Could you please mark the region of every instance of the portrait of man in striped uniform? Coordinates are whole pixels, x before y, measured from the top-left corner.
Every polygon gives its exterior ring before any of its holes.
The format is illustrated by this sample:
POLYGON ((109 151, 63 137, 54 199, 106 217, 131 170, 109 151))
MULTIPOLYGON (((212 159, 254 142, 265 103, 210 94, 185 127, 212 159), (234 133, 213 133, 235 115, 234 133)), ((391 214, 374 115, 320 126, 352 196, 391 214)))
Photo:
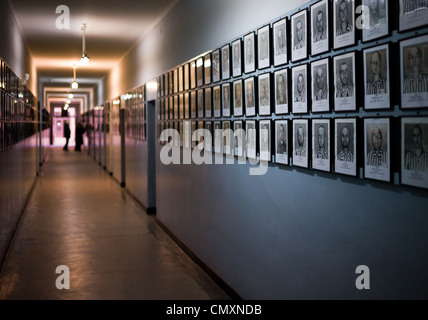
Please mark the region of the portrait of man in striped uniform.
POLYGON ((423 51, 419 45, 413 45, 404 48, 405 75, 403 88, 403 92, 407 94, 412 93, 420 93, 428 91, 428 74, 423 73, 423 51))
POLYGON ((428 172, 428 155, 425 151, 423 147, 423 130, 420 124, 416 124, 412 126, 410 133, 411 147, 407 152, 405 156, 405 169, 413 171, 417 171, 428 172))
POLYGON ((383 94, 387 93, 386 84, 387 79, 386 78, 386 73, 384 69, 384 65, 383 63, 386 56, 386 50, 379 50, 368 54, 368 63, 366 72, 371 76, 367 77, 366 92, 367 95, 372 95, 383 94))
POLYGON ((340 151, 337 156, 337 160, 342 161, 349 162, 353 162, 354 156, 351 150, 350 145, 350 140, 352 139, 351 134, 352 134, 350 129, 349 129, 347 125, 344 125, 340 133, 341 148, 340 151))
POLYGON ((339 73, 339 80, 337 83, 337 88, 336 97, 352 97, 354 94, 353 85, 351 79, 350 70, 353 67, 349 67, 348 63, 345 61, 342 62, 338 61, 339 64, 340 62, 339 73))
POLYGON ((367 155, 367 165, 371 166, 380 167, 387 167, 388 165, 387 160, 388 158, 387 154, 387 150, 384 150, 383 145, 383 134, 380 128, 377 127, 372 130, 371 135, 371 143, 372 145, 370 150, 367 155))

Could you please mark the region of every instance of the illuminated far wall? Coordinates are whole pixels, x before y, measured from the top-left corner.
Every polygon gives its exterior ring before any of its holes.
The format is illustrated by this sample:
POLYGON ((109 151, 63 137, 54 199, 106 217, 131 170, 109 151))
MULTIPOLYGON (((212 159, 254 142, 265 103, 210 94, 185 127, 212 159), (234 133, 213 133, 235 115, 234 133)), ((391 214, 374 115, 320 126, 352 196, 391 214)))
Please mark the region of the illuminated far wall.
POLYGON ((25 74, 26 73, 30 74, 30 78, 27 84, 28 89, 37 97, 37 77, 35 65, 22 35, 12 12, 7 1, 0 0, 0 56, 16 74, 19 78, 23 79, 25 74))
POLYGON ((175 8, 139 43, 133 49, 104 80, 103 84, 105 89, 103 99, 99 100, 98 104, 117 97, 124 92, 153 79, 170 69, 200 54, 217 48, 251 30, 264 24, 295 8, 308 2, 304 0, 218 0, 212 1, 188 0, 179 2, 175 8))

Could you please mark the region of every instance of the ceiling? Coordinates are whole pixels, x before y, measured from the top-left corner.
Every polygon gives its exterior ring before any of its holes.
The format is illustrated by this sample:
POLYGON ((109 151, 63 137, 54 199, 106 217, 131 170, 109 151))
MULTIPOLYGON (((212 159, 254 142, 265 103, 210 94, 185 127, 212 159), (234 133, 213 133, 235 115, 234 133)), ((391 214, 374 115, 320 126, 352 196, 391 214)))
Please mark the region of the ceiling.
POLYGON ((10 5, 22 33, 26 41, 36 66, 39 78, 42 82, 59 83, 73 82, 73 65, 77 63, 77 81, 92 85, 96 85, 114 65, 118 63, 134 45, 159 23, 172 8, 177 4, 179 0, 66 0, 62 1, 52 0, 37 1, 33 0, 9 0, 10 5), (70 11, 70 29, 58 30, 55 23, 61 14, 56 14, 57 5, 66 5, 70 11), (85 66, 79 64, 82 53, 82 24, 87 23, 86 38, 86 50, 90 60, 89 64, 85 66))

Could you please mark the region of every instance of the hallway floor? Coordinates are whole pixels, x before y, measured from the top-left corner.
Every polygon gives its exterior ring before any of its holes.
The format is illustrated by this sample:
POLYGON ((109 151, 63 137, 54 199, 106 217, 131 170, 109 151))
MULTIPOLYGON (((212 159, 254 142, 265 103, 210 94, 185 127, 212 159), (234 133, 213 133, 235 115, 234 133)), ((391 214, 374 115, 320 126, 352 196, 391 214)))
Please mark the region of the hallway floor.
POLYGON ((106 299, 149 300, 218 300, 229 299, 224 292, 181 251, 156 223, 154 217, 148 215, 139 207, 128 193, 124 190, 92 159, 86 153, 64 152, 59 148, 51 148, 48 160, 43 167, 25 211, 0 278, 0 299, 17 299, 21 300, 48 299, 102 300, 106 299), (61 275, 54 272, 59 265, 66 265, 70 271, 70 290, 60 290, 56 288, 56 279, 61 275))

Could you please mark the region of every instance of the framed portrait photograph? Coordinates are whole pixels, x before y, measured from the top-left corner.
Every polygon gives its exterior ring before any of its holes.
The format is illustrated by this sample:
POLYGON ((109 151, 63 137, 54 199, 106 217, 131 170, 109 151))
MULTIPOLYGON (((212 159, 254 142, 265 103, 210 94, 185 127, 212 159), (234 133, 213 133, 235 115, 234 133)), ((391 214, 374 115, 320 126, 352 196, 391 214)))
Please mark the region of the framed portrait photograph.
POLYGON ((401 184, 412 186, 423 188, 428 188, 428 117, 403 117, 401 120, 401 184))
POLYGON ((184 90, 184 80, 183 82, 184 76, 183 71, 183 66, 179 66, 181 67, 178 67, 178 91, 181 92, 184 90))
POLYGON ((336 111, 356 111, 356 92, 355 69, 355 54, 356 53, 352 52, 347 54, 336 56, 333 58, 334 70, 334 94, 335 98, 334 109, 336 111))
POLYGON ((212 88, 210 87, 204 89, 205 91, 205 117, 210 118, 212 117, 212 88))
POLYGON ((291 60, 296 61, 307 58, 308 54, 307 47, 308 49, 307 42, 307 10, 303 10, 291 16, 291 60))
POLYGON ((311 6, 311 54, 316 55, 329 51, 329 7, 330 1, 326 0, 322 0, 311 6))
POLYGON ((169 108, 169 100, 170 99, 166 98, 164 100, 165 105, 164 112, 164 118, 165 120, 169 120, 170 111, 169 108))
POLYGON ((213 82, 219 82, 221 78, 220 73, 220 49, 217 49, 212 52, 212 78, 213 82))
POLYGON ((225 117, 230 117, 231 115, 231 106, 230 99, 231 95, 230 92, 231 92, 229 83, 226 83, 222 85, 222 110, 221 114, 225 117))
POLYGON ((170 120, 174 119, 174 103, 173 96, 170 96, 169 99, 169 118, 170 120))
POLYGON ((243 116, 243 99, 242 84, 242 80, 237 80, 233 82, 233 87, 234 107, 234 112, 233 112, 235 117, 243 116))
POLYGON ((256 97, 255 82, 254 77, 250 77, 244 80, 245 90, 245 112, 246 116, 255 116, 256 114, 256 97))
POLYGON ((204 126, 204 121, 198 121, 197 126, 197 146, 196 146, 199 150, 203 150, 205 146, 204 126))
POLYGON ((203 59, 204 59, 204 75, 205 79, 204 83, 207 85, 211 84, 211 68, 212 64, 211 59, 211 53, 209 53, 205 55, 203 59))
POLYGON ((312 119, 312 168, 318 170, 330 172, 331 168, 330 146, 330 119, 312 119))
POLYGON ((309 126, 308 119, 294 119, 293 122, 293 161, 293 165, 301 167, 308 168, 308 147, 309 137, 308 139, 309 131, 309 126))
POLYGON ((190 96, 189 92, 185 92, 187 93, 184 93, 184 116, 186 119, 190 118, 190 110, 189 106, 190 102, 190 96))
POLYGON ((183 87, 184 91, 185 91, 189 90, 190 86, 190 65, 189 63, 185 63, 183 67, 183 87))
POLYGON ((192 89, 196 88, 196 61, 192 61, 190 64, 190 88, 192 89))
POLYGON ((388 0, 362 0, 362 5, 363 5, 369 8, 368 21, 364 21, 366 25, 362 28, 362 41, 365 42, 380 38, 389 34, 389 15, 388 0))
POLYGON ((205 121, 205 128, 204 143, 205 151, 212 152, 213 148, 213 135, 212 122, 210 121, 205 121))
POLYGON ((355 43, 355 0, 334 0, 333 5, 333 45, 334 49, 336 49, 356 44, 355 43))
POLYGON ((285 18, 273 23, 273 51, 274 49, 273 62, 274 66, 277 66, 288 63, 287 50, 287 19, 285 18))
POLYGON ((390 118, 364 118, 364 153, 365 157, 364 164, 364 177, 366 178, 390 182, 391 177, 390 154, 390 118))
POLYGON ((255 71, 256 67, 255 62, 256 64, 255 51, 255 33, 253 32, 244 36, 244 71, 245 73, 249 73, 255 71))
POLYGON ((292 98, 293 96, 292 112, 296 114, 301 113, 308 113, 308 108, 307 99, 308 101, 307 92, 307 65, 305 64, 300 66, 292 68, 292 98))
POLYGON ((288 160, 288 120, 276 120, 275 123, 275 162, 283 164, 288 165, 289 161, 288 160))
POLYGON ((258 83, 259 111, 259 115, 271 115, 271 102, 270 95, 271 91, 270 86, 271 75, 270 73, 266 73, 258 76, 258 83))
POLYGON ((364 76, 365 98, 364 108, 367 110, 374 109, 389 109, 390 107, 389 62, 389 48, 388 43, 384 45, 364 50, 363 52, 364 70, 364 76))
POLYGON ((199 118, 203 118, 204 116, 204 107, 205 109, 204 100, 204 90, 202 89, 198 89, 197 92, 197 117, 199 118))
POLYGON ((196 129, 197 131, 197 121, 191 121, 191 144, 192 148, 195 148, 197 144, 197 139, 194 139, 194 137, 197 138, 196 129))
POLYGON ((241 39, 238 39, 233 42, 232 43, 232 73, 233 77, 237 77, 241 75, 242 73, 242 48, 241 39))
POLYGON ((169 82, 169 94, 173 94, 174 92, 174 73, 175 72, 171 71, 170 70, 168 78, 169 82))
POLYGON ((261 69, 269 67, 271 63, 270 62, 270 27, 271 26, 267 25, 257 30, 257 35, 258 53, 257 58, 258 56, 258 68, 261 69))
POLYGON ((214 139, 214 152, 218 154, 222 154, 223 152, 223 134, 222 125, 221 121, 214 121, 214 135, 213 133, 214 139))
POLYGON ((179 89, 179 69, 177 68, 173 70, 173 77, 174 89, 174 93, 178 93, 179 89))
POLYGON ((180 127, 179 127, 181 122, 176 121, 177 122, 174 122, 174 137, 173 139, 175 148, 176 147, 181 147, 180 142, 180 127))
POLYGON ((214 117, 221 117, 221 89, 220 85, 213 87, 214 95, 214 117))
POLYGON ((356 149, 357 138, 356 127, 356 118, 340 118, 335 120, 335 131, 334 135, 335 139, 335 144, 334 148, 335 152, 335 172, 338 173, 347 175, 356 176, 357 172, 357 160, 356 149))
POLYGON ((245 122, 246 128, 246 154, 247 158, 254 159, 258 158, 257 157, 257 134, 256 121, 254 120, 248 120, 245 122))
POLYGON ((260 160, 265 161, 271 161, 271 120, 260 120, 259 123, 259 156, 260 160))
POLYGON ((289 112, 288 103, 288 69, 277 70, 274 74, 275 84, 275 114, 286 114, 289 112))
POLYGON ((204 85, 204 59, 205 58, 201 57, 196 60, 196 64, 197 86, 200 87, 204 85))
POLYGON ((244 153, 245 131, 243 125, 243 121, 239 120, 233 122, 234 128, 234 155, 240 157, 244 157, 244 153))
POLYGON ((404 31, 416 28, 422 26, 426 25, 428 20, 428 5, 427 1, 423 0, 399 0, 399 32, 404 31))
POLYGON ((174 101, 174 118, 175 120, 179 119, 179 104, 178 95, 174 95, 173 97, 174 101))
POLYGON ((428 106, 428 35, 419 37, 400 42, 400 65, 401 75, 400 79, 401 83, 401 109, 412 108, 420 108, 428 106))
POLYGON ((180 119, 184 119, 184 96, 181 92, 181 94, 179 94, 179 117, 180 119))
POLYGON ((324 112, 328 112, 330 109, 330 90, 329 81, 330 77, 329 72, 329 59, 328 58, 320 60, 311 63, 311 75, 312 89, 311 93, 312 97, 312 112, 317 113, 324 112))
POLYGON ((184 147, 184 127, 183 122, 179 122, 179 132, 178 134, 180 138, 179 137, 180 141, 180 147, 184 147))
POLYGON ((196 91, 191 91, 190 94, 190 117, 193 119, 197 117, 197 106, 196 91))
POLYGON ((222 61, 221 65, 222 73, 222 79, 225 80, 230 78, 230 68, 231 70, 230 63, 230 48, 229 43, 221 48, 222 61))
POLYGON ((231 121, 227 120, 228 121, 222 121, 223 129, 223 153, 227 155, 232 155, 233 153, 233 144, 234 138, 233 131, 231 125, 231 121))

